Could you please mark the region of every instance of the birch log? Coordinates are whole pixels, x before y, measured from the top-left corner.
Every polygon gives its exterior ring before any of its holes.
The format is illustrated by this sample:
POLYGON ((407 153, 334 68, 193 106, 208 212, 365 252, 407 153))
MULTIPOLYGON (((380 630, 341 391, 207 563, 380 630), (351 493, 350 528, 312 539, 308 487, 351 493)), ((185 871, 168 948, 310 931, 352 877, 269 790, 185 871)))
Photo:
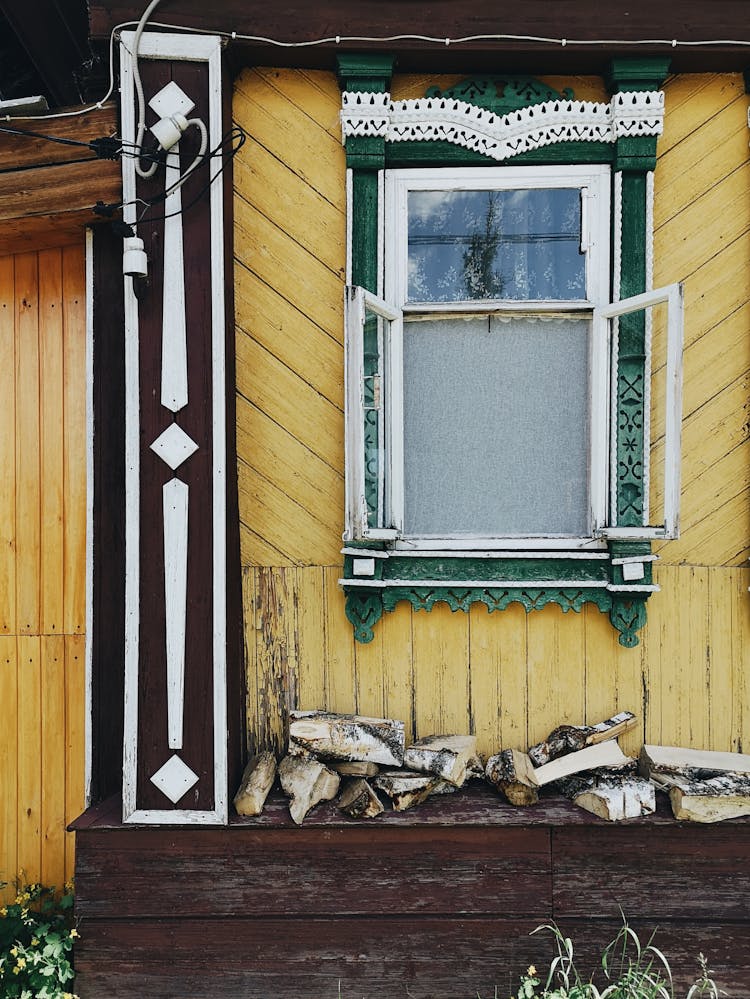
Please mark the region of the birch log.
POLYGON ((507 749, 489 758, 486 765, 485 774, 488 781, 502 791, 510 803, 519 806, 528 806, 538 802, 538 794, 534 768, 528 755, 517 750, 507 749))
POLYGON ((660 789, 668 792, 675 819, 706 823, 710 823, 750 815, 750 775, 741 773, 725 773, 703 780, 691 779, 682 775, 654 773, 652 779, 660 789))
POLYGON ((403 763, 405 767, 414 771, 433 774, 457 787, 462 786, 467 778, 467 768, 476 755, 476 737, 469 735, 432 735, 420 739, 405 750, 403 763))
POLYGON ((544 741, 532 746, 527 753, 535 766, 540 767, 560 757, 606 740, 613 739, 635 726, 636 720, 633 713, 624 711, 592 726, 582 725, 578 726, 562 725, 553 730, 544 741))
POLYGON ((233 801, 237 814, 245 816, 255 816, 261 814, 267 797, 276 776, 276 758, 271 752, 264 752, 253 757, 248 763, 243 773, 240 787, 233 801))
POLYGON ((430 795, 440 782, 440 778, 433 775, 406 771, 382 771, 373 781, 373 785, 390 798, 394 811, 403 811, 425 801, 430 795))
POLYGON ((699 771, 721 772, 743 774, 750 774, 750 754, 698 750, 680 747, 644 745, 641 751, 639 765, 642 776, 650 776, 656 773, 673 773, 693 777, 699 771))
POLYGON ((654 787, 650 782, 638 777, 625 777, 619 780, 610 778, 577 795, 573 799, 576 805, 606 820, 615 821, 641 817, 653 813, 656 807, 654 787))
POLYGON ((370 818, 382 813, 384 808, 377 795, 367 781, 361 778, 350 781, 344 789, 337 802, 339 809, 353 818, 370 818))
POLYGON ((593 745, 559 758, 534 770, 534 778, 538 786, 543 786, 559 779, 599 767, 622 767, 632 763, 632 759, 624 755, 615 740, 611 740, 593 745))
POLYGON ((300 712, 294 711, 290 713, 289 736, 289 755, 303 755, 310 753, 325 761, 359 761, 392 766, 401 766, 403 762, 405 742, 403 721, 323 712, 300 712))
POLYGON ((279 764, 279 777, 282 788, 290 799, 290 814, 294 822, 299 825, 312 808, 320 802, 334 798, 339 788, 340 776, 320 762, 312 758, 287 756, 279 764))

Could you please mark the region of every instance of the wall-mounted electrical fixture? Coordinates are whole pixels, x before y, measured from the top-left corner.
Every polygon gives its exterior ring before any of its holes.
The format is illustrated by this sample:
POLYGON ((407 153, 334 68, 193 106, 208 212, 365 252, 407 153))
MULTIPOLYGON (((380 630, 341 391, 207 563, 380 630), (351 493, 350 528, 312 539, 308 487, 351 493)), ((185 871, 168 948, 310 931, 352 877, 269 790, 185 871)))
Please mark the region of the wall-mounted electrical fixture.
POLYGON ((186 95, 176 83, 172 81, 150 99, 149 105, 161 119, 149 128, 163 150, 167 151, 173 147, 179 140, 189 124, 187 116, 195 106, 194 102, 186 95))
POLYGON ((124 239, 123 258, 123 273, 125 276, 138 277, 146 277, 148 272, 148 263, 143 241, 140 237, 131 236, 124 239))

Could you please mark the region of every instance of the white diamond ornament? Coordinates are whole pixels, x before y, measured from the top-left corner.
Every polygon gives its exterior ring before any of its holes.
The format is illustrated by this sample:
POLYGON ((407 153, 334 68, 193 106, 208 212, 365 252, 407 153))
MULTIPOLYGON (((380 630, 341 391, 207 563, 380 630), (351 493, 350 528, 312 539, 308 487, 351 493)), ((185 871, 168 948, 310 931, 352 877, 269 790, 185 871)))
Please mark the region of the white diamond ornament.
POLYGON ((167 797, 175 804, 196 784, 199 778, 175 753, 150 779, 153 784, 167 797))
POLYGON ((198 445, 176 423, 172 423, 149 447, 174 471, 180 465, 198 449, 198 445))

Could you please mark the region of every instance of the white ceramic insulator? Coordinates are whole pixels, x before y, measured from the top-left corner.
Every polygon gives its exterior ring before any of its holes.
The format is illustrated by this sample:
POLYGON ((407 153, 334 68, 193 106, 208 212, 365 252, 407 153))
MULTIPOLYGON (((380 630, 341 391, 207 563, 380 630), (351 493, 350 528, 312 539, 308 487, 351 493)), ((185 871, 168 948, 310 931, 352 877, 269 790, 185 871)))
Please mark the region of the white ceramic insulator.
POLYGON ((160 146, 165 150, 171 149, 180 139, 187 126, 187 120, 180 112, 173 115, 161 119, 152 126, 150 130, 156 138, 160 146))
POLYGON ((124 275, 146 277, 148 272, 147 256, 144 247, 144 243, 142 239, 138 237, 128 237, 124 239, 123 270, 124 275))

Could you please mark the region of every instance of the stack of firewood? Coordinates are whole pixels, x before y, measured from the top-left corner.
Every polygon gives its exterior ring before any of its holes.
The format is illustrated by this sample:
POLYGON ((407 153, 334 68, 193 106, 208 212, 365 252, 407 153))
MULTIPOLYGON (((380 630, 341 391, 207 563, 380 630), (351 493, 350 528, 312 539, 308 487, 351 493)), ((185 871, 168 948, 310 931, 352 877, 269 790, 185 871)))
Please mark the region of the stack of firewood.
POLYGON ((339 809, 352 818, 369 819, 383 812, 387 803, 399 812, 424 802, 430 796, 456 791, 473 779, 484 779, 515 806, 534 805, 544 791, 565 795, 579 806, 609 821, 640 817, 656 811, 655 788, 668 792, 676 818, 707 822, 750 813, 750 756, 644 746, 640 761, 623 754, 616 739, 637 724, 632 712, 621 712, 596 725, 560 726, 526 752, 508 748, 490 757, 485 764, 476 752, 476 737, 469 735, 431 735, 406 747, 402 721, 316 711, 290 713, 287 754, 278 765, 272 753, 261 753, 249 762, 233 804, 240 815, 259 815, 278 773, 281 788, 290 800, 290 816, 298 825, 318 803, 336 798, 339 809))

